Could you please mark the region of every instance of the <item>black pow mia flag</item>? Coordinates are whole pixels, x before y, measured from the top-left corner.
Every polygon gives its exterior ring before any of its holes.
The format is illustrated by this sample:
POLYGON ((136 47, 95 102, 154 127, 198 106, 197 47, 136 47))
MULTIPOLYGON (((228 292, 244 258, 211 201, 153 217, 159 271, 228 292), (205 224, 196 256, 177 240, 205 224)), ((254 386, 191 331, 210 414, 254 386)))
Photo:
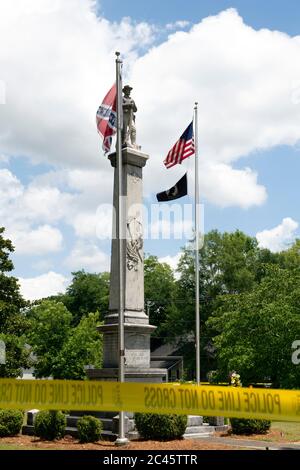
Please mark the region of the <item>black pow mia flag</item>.
POLYGON ((187 195, 187 173, 185 173, 185 174, 174 186, 169 189, 159 193, 156 196, 158 201, 161 202, 173 200, 180 198, 186 195, 187 195))

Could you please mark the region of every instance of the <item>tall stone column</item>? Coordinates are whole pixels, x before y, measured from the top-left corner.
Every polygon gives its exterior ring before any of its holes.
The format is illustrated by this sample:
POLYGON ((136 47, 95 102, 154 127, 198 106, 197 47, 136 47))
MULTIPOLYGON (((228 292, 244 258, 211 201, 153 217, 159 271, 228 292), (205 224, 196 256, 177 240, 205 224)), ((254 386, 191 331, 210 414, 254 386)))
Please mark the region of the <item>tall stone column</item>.
MULTIPOLYGON (((148 159, 147 155, 131 147, 127 147, 122 150, 123 172, 123 194, 121 200, 126 222, 126 236, 123 241, 126 258, 124 265, 124 320, 125 342, 125 381, 138 381, 159 382, 167 380, 167 370, 150 368, 150 336, 156 327, 149 324, 149 319, 144 310, 144 265, 143 242, 143 197, 142 170, 148 159)), ((110 291, 109 311, 105 317, 104 325, 98 328, 103 334, 104 350, 103 369, 90 369, 88 373, 90 378, 101 380, 117 380, 118 374, 118 318, 119 284, 118 240, 113 235, 112 240, 110 291)), ((109 158, 114 169, 114 205, 115 211, 113 223, 113 234, 115 234, 117 208, 119 203, 118 196, 118 175, 116 167, 116 154, 112 153, 109 158)))

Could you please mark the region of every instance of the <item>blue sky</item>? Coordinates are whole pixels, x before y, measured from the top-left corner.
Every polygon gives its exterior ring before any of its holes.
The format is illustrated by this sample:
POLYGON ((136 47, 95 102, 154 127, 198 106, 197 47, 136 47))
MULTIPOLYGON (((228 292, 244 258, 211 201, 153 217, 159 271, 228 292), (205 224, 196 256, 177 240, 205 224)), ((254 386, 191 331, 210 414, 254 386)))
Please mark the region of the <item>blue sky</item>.
POLYGON ((124 16, 128 16, 138 21, 145 21, 161 25, 179 20, 186 20, 195 23, 210 15, 216 15, 221 11, 230 8, 236 8, 244 19, 246 23, 258 29, 265 28, 276 29, 280 31, 284 31, 291 35, 299 35, 299 23, 300 5, 297 0, 268 0, 264 1, 256 0, 242 0, 238 1, 232 0, 188 0, 183 4, 182 0, 153 0, 150 2, 134 0, 127 1, 117 0, 100 0, 98 3, 100 12, 108 19, 112 21, 120 21, 124 16))
MULTIPOLYGON (((0 212, 2 223, 16 246, 14 275, 20 278, 24 295, 33 298, 64 289, 69 280, 71 271, 83 268, 91 272, 109 268, 110 239, 101 240, 94 234, 109 227, 109 212, 107 207, 96 221, 97 211, 112 200, 112 170, 100 151, 101 142, 95 131, 95 111, 114 78, 114 50, 122 49, 126 78, 134 88, 133 93, 138 105, 137 122, 139 144, 151 158, 144 172, 145 200, 148 209, 155 200, 155 193, 173 185, 185 168, 165 170, 161 161, 189 122, 194 100, 199 100, 200 190, 205 209, 204 229, 226 231, 240 229, 253 236, 257 234, 260 244, 275 251, 289 246, 298 234, 299 213, 300 135, 300 68, 298 59, 300 51, 299 29, 300 3, 294 0, 265 2, 253 1, 185 1, 177 0, 148 2, 109 0, 97 1, 97 17, 89 0, 28 1, 27 8, 18 0, 14 8, 6 0, 0 22, 10 55, 10 62, 3 46, 0 50, 0 62, 5 90, 5 101, 0 107, 0 184, 0 212)), ((168 261, 174 266, 184 240, 145 240, 145 251, 168 261)), ((193 183, 192 161, 189 167, 191 187, 193 183)), ((180 200, 181 204, 192 201, 191 196, 180 200)))

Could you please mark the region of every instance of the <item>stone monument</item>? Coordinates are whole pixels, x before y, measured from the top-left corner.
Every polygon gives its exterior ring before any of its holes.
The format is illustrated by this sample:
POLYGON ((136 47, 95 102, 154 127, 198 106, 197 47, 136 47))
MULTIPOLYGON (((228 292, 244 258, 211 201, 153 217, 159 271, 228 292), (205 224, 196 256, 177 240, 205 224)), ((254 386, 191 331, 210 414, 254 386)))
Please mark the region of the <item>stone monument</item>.
MULTIPOLYGON (((123 241, 123 252, 127 254, 123 269, 125 298, 124 303, 125 361, 125 381, 158 383, 167 381, 167 369, 150 367, 150 336, 156 327, 149 324, 149 319, 144 310, 144 274, 142 200, 142 170, 148 159, 148 155, 142 153, 136 143, 135 113, 137 109, 134 101, 130 96, 131 87, 127 85, 123 89, 123 117, 122 146, 123 182, 122 207, 126 217, 126 236, 123 241)), ((118 241, 113 235, 111 253, 111 270, 109 310, 106 314, 104 324, 98 328, 103 334, 104 352, 103 369, 87 368, 87 376, 93 380, 118 381, 119 356, 118 337, 119 281, 118 241)), ((66 433, 78 437, 77 422, 80 416, 87 414, 91 414, 101 419, 103 426, 102 438, 114 439, 118 436, 119 422, 119 416, 114 412, 100 412, 71 411, 67 418, 67 424, 66 433)), ((203 426, 203 419, 199 416, 189 416, 185 437, 193 438, 211 434, 216 430, 224 430, 223 427, 203 426)), ((116 215, 119 202, 118 193, 118 172, 116 166, 116 153, 112 153, 109 157, 111 164, 114 168, 114 192, 113 199, 115 211, 113 221, 113 234, 116 232, 116 215)), ((139 437, 134 428, 133 412, 125 412, 125 429, 126 437, 133 438, 139 437)), ((33 420, 38 410, 30 410, 27 417, 27 424, 23 426, 23 434, 33 434, 33 420)))
MULTIPOLYGON (((144 265, 143 242, 143 199, 143 188, 142 171, 149 157, 140 151, 140 147, 136 145, 135 113, 137 109, 134 101, 130 96, 131 87, 127 85, 123 89, 123 121, 122 144, 123 180, 123 191, 122 198, 118 199, 118 174, 116 166, 116 153, 109 154, 109 159, 114 169, 114 185, 113 204, 115 209, 113 220, 113 234, 115 233, 117 208, 120 200, 123 205, 123 213, 126 220, 126 236, 123 241, 123 252, 127 255, 123 273, 124 279, 124 322, 125 344, 125 381, 162 382, 167 381, 167 369, 150 368, 150 336, 156 327, 149 324, 149 319, 144 310, 144 265)), ((87 372, 90 379, 113 381, 118 380, 118 364, 119 360, 118 339, 119 278, 118 241, 113 235, 111 249, 111 266, 109 310, 105 317, 104 324, 98 328, 103 334, 103 369, 89 369, 87 372)))

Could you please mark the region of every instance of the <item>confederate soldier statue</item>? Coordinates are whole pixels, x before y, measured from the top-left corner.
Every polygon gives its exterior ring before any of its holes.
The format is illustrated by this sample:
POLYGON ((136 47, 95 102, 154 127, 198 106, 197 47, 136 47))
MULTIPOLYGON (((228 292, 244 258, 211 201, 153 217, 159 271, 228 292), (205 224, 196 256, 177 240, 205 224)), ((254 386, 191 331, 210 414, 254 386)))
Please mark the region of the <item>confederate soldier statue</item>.
POLYGON ((123 87, 123 118, 122 141, 122 147, 128 147, 139 148, 136 144, 136 135, 135 118, 134 114, 137 110, 136 104, 130 95, 132 88, 128 85, 123 87))

